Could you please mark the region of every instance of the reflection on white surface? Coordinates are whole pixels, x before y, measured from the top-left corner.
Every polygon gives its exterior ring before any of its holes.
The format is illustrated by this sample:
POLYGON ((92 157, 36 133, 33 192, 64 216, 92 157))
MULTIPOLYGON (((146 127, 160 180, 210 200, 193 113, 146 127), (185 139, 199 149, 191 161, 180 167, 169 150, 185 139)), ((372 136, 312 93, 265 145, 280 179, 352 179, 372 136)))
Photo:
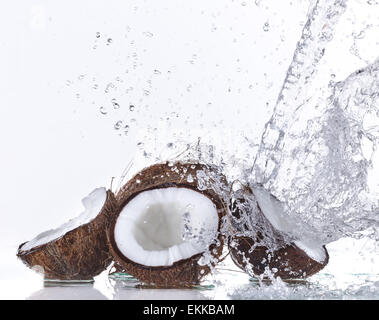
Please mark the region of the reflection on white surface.
POLYGON ((113 298, 116 300, 177 300, 203 300, 207 299, 204 294, 200 291, 196 289, 155 289, 119 288, 115 289, 115 293, 113 298))
POLYGON ((2 255, 2 260, 0 264, 0 299, 23 299, 43 287, 43 280, 42 276, 26 267, 16 256, 16 246, 12 247, 0 247, 0 251, 2 255))
POLYGON ((45 287, 30 295, 26 300, 105 300, 108 298, 105 296, 91 285, 84 286, 77 286, 63 287, 59 286, 55 287, 45 287))

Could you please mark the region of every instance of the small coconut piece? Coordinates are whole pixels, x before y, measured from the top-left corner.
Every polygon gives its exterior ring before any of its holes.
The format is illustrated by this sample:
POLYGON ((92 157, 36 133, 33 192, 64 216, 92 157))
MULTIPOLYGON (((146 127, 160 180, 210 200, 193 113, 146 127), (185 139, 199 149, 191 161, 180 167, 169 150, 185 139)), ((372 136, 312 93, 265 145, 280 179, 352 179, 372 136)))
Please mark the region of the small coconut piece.
POLYGON ((107 243, 106 232, 108 224, 117 208, 117 204, 113 193, 103 188, 97 188, 81 201, 86 209, 77 217, 69 221, 58 228, 44 232, 39 235, 32 240, 21 244, 18 249, 17 256, 29 267, 44 274, 45 279, 58 280, 90 280, 108 267, 112 260, 107 243))
POLYGON ((216 169, 209 166, 197 163, 168 162, 154 165, 144 169, 123 186, 116 196, 120 208, 108 230, 108 239, 114 260, 127 272, 147 285, 157 287, 189 287, 200 284, 201 279, 211 271, 211 266, 215 265, 222 254, 223 244, 223 237, 220 231, 222 223, 222 218, 226 213, 226 203, 220 193, 216 191, 220 185, 225 182, 223 177, 217 173, 216 169))
MULTIPOLYGON (((325 246, 320 244, 306 236, 292 241, 289 244, 288 237, 292 234, 295 223, 284 216, 284 208, 282 203, 261 186, 255 186, 253 189, 247 188, 248 196, 255 198, 258 211, 260 214, 260 223, 264 223, 269 226, 274 248, 268 247, 261 232, 258 232, 254 238, 245 235, 239 236, 240 235, 233 236, 229 242, 229 247, 232 259, 238 267, 244 270, 250 270, 255 275, 259 276, 263 274, 265 278, 268 270, 274 276, 285 280, 296 279, 302 279, 310 276, 318 272, 326 266, 329 260, 329 256, 325 246)), ((233 217, 240 218, 241 213, 236 202, 244 202, 244 199, 234 199, 231 209, 233 217)))

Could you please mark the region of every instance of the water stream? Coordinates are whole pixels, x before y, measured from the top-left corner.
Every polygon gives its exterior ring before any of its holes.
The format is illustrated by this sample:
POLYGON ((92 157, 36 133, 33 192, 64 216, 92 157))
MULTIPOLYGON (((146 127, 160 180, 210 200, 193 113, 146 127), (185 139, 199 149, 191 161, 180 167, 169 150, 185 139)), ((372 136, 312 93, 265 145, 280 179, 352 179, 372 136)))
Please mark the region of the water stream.
POLYGON ((335 27, 346 6, 346 1, 317 1, 312 8, 288 71, 273 114, 264 132, 250 180, 254 183, 261 183, 277 197, 286 202, 288 217, 296 218, 299 223, 298 232, 309 232, 322 243, 326 244, 345 236, 356 236, 361 232, 370 228, 372 232, 377 233, 379 207, 378 184, 372 179, 378 171, 376 148, 378 140, 379 126, 379 105, 378 94, 379 60, 355 72, 342 81, 335 83, 325 83, 320 87, 313 85, 312 80, 317 76, 318 66, 325 52, 328 42, 332 40, 335 27))

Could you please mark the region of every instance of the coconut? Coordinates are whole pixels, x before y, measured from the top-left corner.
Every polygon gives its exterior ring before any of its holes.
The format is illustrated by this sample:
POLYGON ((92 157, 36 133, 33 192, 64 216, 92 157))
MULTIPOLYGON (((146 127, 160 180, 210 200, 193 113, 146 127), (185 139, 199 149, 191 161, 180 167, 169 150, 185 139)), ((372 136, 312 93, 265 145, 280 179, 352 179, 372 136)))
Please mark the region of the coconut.
POLYGON ((58 228, 43 232, 33 239, 20 245, 18 249, 17 255, 26 265, 35 270, 44 274, 45 279, 58 280, 90 280, 108 267, 112 260, 109 251, 107 243, 106 231, 108 224, 117 208, 115 197, 112 192, 103 188, 97 188, 82 200, 85 210, 77 217, 69 221, 58 228))
MULTIPOLYGON (((325 246, 320 244, 306 235, 299 237, 293 236, 293 231, 297 224, 284 216, 284 205, 280 201, 261 186, 256 186, 251 189, 247 187, 247 196, 255 200, 248 203, 255 203, 258 214, 257 219, 260 225, 260 230, 252 237, 238 232, 238 227, 234 236, 232 236, 229 242, 229 247, 232 259, 238 267, 246 271, 247 270, 258 276, 263 275, 264 278, 268 276, 267 270, 275 277, 279 277, 286 280, 293 279, 302 279, 310 276, 316 273, 325 267, 329 261, 329 256, 325 246), (264 241, 266 236, 270 236, 270 242, 264 241)), ((238 204, 244 203, 246 199, 233 199, 231 210, 233 217, 240 219, 242 214, 238 204)))
POLYGON ((136 175, 120 189, 116 196, 119 205, 119 209, 108 229, 108 239, 114 260, 128 273, 149 286, 162 287, 190 287, 198 284, 211 270, 221 257, 224 242, 221 232, 222 218, 226 213, 226 203, 217 188, 225 182, 215 168, 197 163, 168 162, 154 165, 144 169, 136 175))

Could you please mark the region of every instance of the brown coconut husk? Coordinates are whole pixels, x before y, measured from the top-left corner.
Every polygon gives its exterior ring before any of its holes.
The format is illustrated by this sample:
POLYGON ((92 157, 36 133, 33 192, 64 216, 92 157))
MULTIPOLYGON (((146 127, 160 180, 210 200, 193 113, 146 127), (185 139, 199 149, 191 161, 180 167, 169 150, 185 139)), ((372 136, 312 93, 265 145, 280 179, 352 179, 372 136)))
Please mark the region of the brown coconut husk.
POLYGON ((108 267, 112 260, 107 243, 106 230, 112 216, 117 208, 117 203, 112 192, 108 190, 105 204, 95 219, 68 232, 61 237, 26 251, 22 250, 24 243, 19 246, 17 256, 29 267, 44 274, 45 279, 58 280, 90 280, 108 267))
MULTIPOLYGON (((185 163, 177 162, 173 163, 165 162, 167 163, 156 164, 144 169, 133 177, 130 181, 125 184, 116 195, 119 206, 118 212, 108 230, 108 239, 112 255, 117 263, 128 273, 148 286, 157 287, 191 287, 199 284, 204 277, 211 272, 211 267, 208 265, 199 265, 199 261, 204 254, 201 253, 187 259, 180 260, 169 266, 160 266, 154 267, 141 265, 130 260, 121 253, 114 238, 114 230, 117 219, 122 210, 135 196, 144 191, 160 188, 176 187, 189 188, 201 193, 209 198, 216 206, 219 217, 219 221, 218 230, 220 231, 222 223, 222 217, 226 215, 227 210, 226 203, 212 185, 217 182, 212 179, 216 173, 215 169, 209 166, 197 163, 185 163), (198 189, 197 171, 203 171, 210 179, 211 183, 202 190, 198 189), (187 178, 192 175, 193 181, 187 178)), ((218 261, 222 255, 224 239, 220 232, 218 238, 219 245, 214 244, 210 245, 209 250, 210 254, 218 261)), ((221 182, 225 183, 225 179, 217 175, 221 182)))
POLYGON ((299 279, 303 279, 311 276, 318 272, 325 267, 328 262, 329 257, 325 246, 323 246, 326 254, 325 262, 321 263, 309 257, 308 254, 294 244, 285 244, 282 248, 272 251, 268 247, 256 245, 250 254, 249 250, 253 247, 255 243, 253 239, 248 237, 235 237, 229 247, 232 259, 238 267, 245 271, 247 267, 252 270, 255 275, 260 275, 264 273, 268 267, 275 277, 279 277, 284 280, 299 279))
MULTIPOLYGON (((269 270, 274 277, 279 277, 284 280, 303 279, 311 276, 323 269, 327 264, 329 260, 329 255, 324 245, 323 247, 326 257, 324 261, 319 262, 311 258, 305 251, 301 249, 294 243, 289 243, 285 241, 281 232, 275 229, 264 215, 257 202, 257 206, 260 213, 260 220, 272 228, 271 232, 274 238, 275 246, 275 250, 263 245, 264 236, 259 231, 255 238, 244 236, 240 236, 236 231, 236 235, 231 237, 228 243, 229 250, 233 261, 240 268, 245 271, 247 270, 252 271, 254 275, 259 276, 263 274, 269 270)), ((231 212, 234 217, 240 218, 241 213, 237 206, 231 205, 231 212)), ((250 196, 254 196, 253 191, 246 186, 244 190, 250 196)), ((244 199, 234 199, 237 201, 244 202, 244 199)), ((264 278, 267 278, 265 274, 264 278)))

